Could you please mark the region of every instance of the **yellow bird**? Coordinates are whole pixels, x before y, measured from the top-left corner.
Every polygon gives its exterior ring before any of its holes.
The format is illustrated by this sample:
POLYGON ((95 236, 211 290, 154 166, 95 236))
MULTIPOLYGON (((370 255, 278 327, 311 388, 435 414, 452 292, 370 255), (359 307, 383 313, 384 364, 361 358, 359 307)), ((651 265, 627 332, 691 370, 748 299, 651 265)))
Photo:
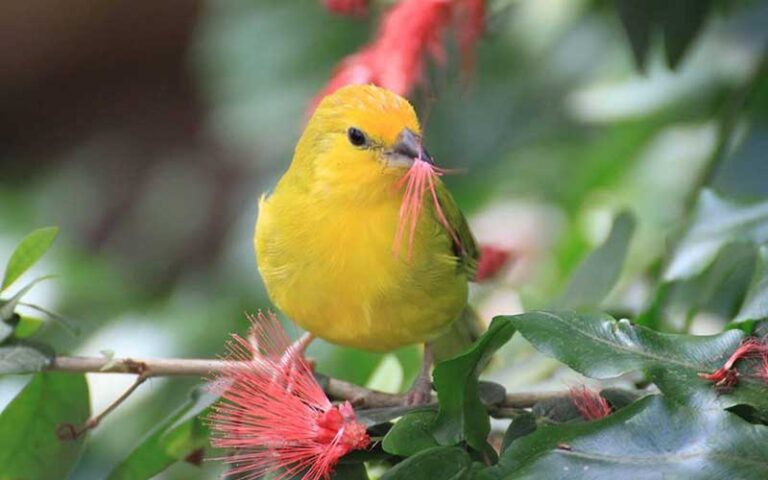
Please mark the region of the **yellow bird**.
MULTIPOLYGON (((386 351, 413 343, 430 342, 449 331, 466 307, 469 280, 474 276, 478 251, 465 219, 442 182, 435 177, 435 193, 441 212, 426 198, 409 248, 393 249, 404 192, 396 187, 418 157, 432 162, 422 143, 421 129, 415 111, 407 100, 387 90, 370 85, 355 85, 342 88, 320 101, 297 145, 292 162, 272 192, 261 197, 254 239, 259 269, 273 303, 286 315, 312 335, 337 344, 373 351, 386 351)), ((420 402, 429 391, 430 350, 425 349, 425 368, 408 401, 420 402)))

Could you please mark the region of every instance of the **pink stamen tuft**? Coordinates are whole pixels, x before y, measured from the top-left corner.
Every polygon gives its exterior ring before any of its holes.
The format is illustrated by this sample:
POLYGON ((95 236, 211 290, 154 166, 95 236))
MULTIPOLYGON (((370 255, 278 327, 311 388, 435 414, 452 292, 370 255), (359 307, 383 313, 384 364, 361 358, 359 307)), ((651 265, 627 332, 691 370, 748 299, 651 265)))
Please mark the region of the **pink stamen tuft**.
POLYGON ((438 220, 445 228, 454 242, 461 247, 461 243, 456 233, 444 214, 437 195, 435 183, 438 178, 447 172, 420 158, 416 158, 407 172, 396 184, 396 188, 401 189, 405 188, 399 212, 398 223, 393 246, 393 250, 396 255, 400 254, 405 235, 407 235, 408 249, 407 260, 412 260, 413 246, 417 226, 424 207, 425 194, 428 190, 434 203, 434 212, 438 220))
POLYGON ((584 386, 579 387, 570 388, 570 396, 574 405, 584 419, 589 421, 606 417, 612 413, 612 408, 608 402, 597 392, 584 386))
POLYGON ((314 377, 307 361, 297 352, 291 349, 288 337, 273 314, 265 315, 261 313, 255 318, 249 317, 253 325, 247 340, 234 334, 227 346, 231 363, 214 382, 214 390, 222 396, 209 418, 212 432, 211 441, 214 447, 234 450, 231 454, 219 459, 233 466, 226 475, 249 480, 272 474, 274 480, 284 480, 301 474, 304 480, 319 480, 328 478, 341 457, 354 450, 367 448, 370 443, 365 427, 357 421, 355 413, 348 401, 336 407, 331 403, 314 377))

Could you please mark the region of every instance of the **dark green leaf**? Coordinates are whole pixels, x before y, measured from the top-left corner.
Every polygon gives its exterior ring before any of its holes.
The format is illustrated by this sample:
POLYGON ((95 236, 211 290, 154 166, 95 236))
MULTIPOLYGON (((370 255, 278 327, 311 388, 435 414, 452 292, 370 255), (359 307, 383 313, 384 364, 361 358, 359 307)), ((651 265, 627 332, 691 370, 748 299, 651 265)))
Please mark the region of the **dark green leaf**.
POLYGON ((331 480, 369 480, 364 464, 360 463, 340 463, 335 468, 331 476, 331 480))
POLYGON ((480 401, 478 389, 478 377, 482 369, 494 353, 511 338, 515 330, 511 323, 505 318, 497 317, 492 322, 487 332, 468 350, 455 358, 438 364, 434 372, 434 385, 438 394, 439 408, 438 416, 435 422, 434 436, 441 444, 452 445, 464 440, 478 451, 488 452, 486 439, 490 430, 490 424, 486 407, 480 401))
POLYGON ((522 413, 513 419, 505 433, 502 443, 501 450, 502 453, 508 448, 510 444, 516 440, 532 433, 537 429, 537 425, 536 416, 532 413, 524 410, 522 413))
POLYGON ((383 439, 382 444, 383 449, 390 454, 408 457, 424 450, 439 446, 431 432, 433 423, 436 417, 437 413, 433 411, 420 411, 410 413, 399 420, 383 439))
POLYGON ((735 323, 748 322, 753 322, 768 318, 768 245, 765 245, 760 248, 758 266, 755 272, 745 300, 734 320, 735 323))
POLYGON ((577 314, 569 312, 530 312, 508 318, 524 337, 543 353, 554 357, 587 376, 602 379, 614 377, 635 370, 644 370, 663 392, 673 399, 703 408, 724 408, 745 402, 768 412, 768 396, 765 384, 757 379, 742 377, 737 387, 728 393, 717 392, 712 383, 698 377, 699 372, 709 373, 720 367, 740 343, 744 335, 736 329, 714 336, 700 336, 660 333, 641 326, 634 326, 626 320, 617 321, 608 315, 596 314, 577 314))
POLYGON ((669 0, 664 4, 662 23, 666 56, 668 64, 672 69, 677 66, 687 50, 700 31, 712 6, 712 0, 669 0))
POLYGON ((108 476, 108 480, 142 480, 152 478, 173 464, 186 458, 197 451, 204 448, 208 445, 208 430, 203 419, 208 408, 216 399, 214 395, 195 390, 188 401, 173 413, 170 417, 155 428, 148 435, 108 476))
POLYGON ((768 201, 749 204, 738 203, 718 196, 711 191, 705 190, 700 195, 692 221, 676 249, 664 274, 664 281, 680 280, 691 277, 703 271, 712 261, 723 246, 734 241, 749 241, 759 245, 768 241, 768 201))
POLYGON ((41 373, 34 376, 28 385, 14 399, 0 415, 0 478, 19 480, 59 480, 67 478, 80 457, 83 445, 84 437, 76 439, 60 439, 57 433, 67 425, 77 427, 87 421, 90 413, 88 388, 84 374, 41 373))
POLYGON ((0 374, 19 373, 27 373, 38 372, 48 366, 52 357, 52 353, 32 344, 18 343, 0 346, 0 374))
POLYGON ((589 254, 573 274, 561 299, 557 302, 558 308, 569 309, 581 309, 597 307, 600 303, 612 290, 620 276, 634 230, 635 224, 634 218, 630 212, 624 211, 617 216, 608 237, 602 245, 589 254))
POLYGON ((470 457, 463 449, 456 447, 438 447, 425 450, 413 456, 398 464, 383 475, 380 480, 468 480, 471 463, 470 457))
POLYGON ((21 241, 12 254, 7 264, 2 284, 0 284, 0 293, 10 286, 27 270, 36 263, 52 244, 58 233, 58 228, 53 227, 39 229, 32 232, 21 241))
POLYGON ((629 41, 637 67, 641 70, 645 69, 646 62, 652 38, 659 13, 659 0, 649 0, 641 2, 634 0, 614 0, 616 10, 629 41))
POLYGON ((387 407, 361 410, 357 410, 357 418, 359 422, 368 427, 381 424, 415 411, 423 411, 427 410, 432 411, 436 411, 436 405, 432 404, 427 405, 387 407))
POLYGON ((604 419, 584 423, 542 426, 535 432, 512 443, 501 457, 498 465, 489 468, 477 476, 477 480, 548 479, 588 478, 593 480, 624 478, 633 480, 671 478, 706 480, 724 479, 757 480, 768 478, 768 427, 750 424, 735 415, 722 410, 699 410, 680 405, 659 396, 649 396, 604 419))

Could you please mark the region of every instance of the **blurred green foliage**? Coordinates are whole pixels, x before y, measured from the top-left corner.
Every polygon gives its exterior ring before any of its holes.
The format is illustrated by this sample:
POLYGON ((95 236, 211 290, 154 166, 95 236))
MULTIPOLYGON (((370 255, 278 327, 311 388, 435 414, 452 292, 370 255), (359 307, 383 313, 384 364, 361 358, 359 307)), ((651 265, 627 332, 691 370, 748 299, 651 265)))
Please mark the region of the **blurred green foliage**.
MULTIPOLYGON (((638 11, 639 2, 571 0, 499 0, 489 3, 488 31, 478 47, 476 70, 467 86, 461 81, 456 62, 433 68, 412 100, 425 120, 427 144, 441 165, 468 171, 446 179, 482 243, 498 243, 520 256, 492 285, 478 287, 472 298, 480 311, 513 314, 510 303, 495 307, 493 294, 503 294, 518 310, 548 307, 561 297, 571 307, 596 306, 662 331, 717 333, 732 319, 754 321, 765 316, 765 266, 754 269, 756 253, 742 255, 730 250, 734 241, 755 252, 766 240, 765 202, 768 197, 768 80, 765 72, 766 2, 647 2, 668 7, 638 11), (635 218, 635 229, 617 226, 611 234, 612 219, 627 208, 635 218), (606 279, 583 290, 568 283, 573 276, 606 279), (491 230, 478 220, 485 215, 493 220, 491 230)), ((269 189, 288 163, 309 103, 339 60, 363 44, 375 27, 375 17, 359 20, 331 16, 314 0, 292 2, 236 0, 204 3, 195 14, 195 29, 185 48, 185 82, 194 86, 197 131, 168 146, 156 138, 132 138, 130 129, 99 122, 70 145, 47 145, 45 162, 28 176, 36 154, 22 150, 3 151, 0 178, 0 259, 14 258, 2 284, 5 306, 20 291, 16 280, 55 272, 57 279, 35 285, 0 325, 7 327, 2 348, 27 349, 43 366, 49 353, 19 342, 23 338, 54 346, 57 352, 99 356, 106 349, 119 356, 208 357, 219 355, 230 332, 244 332, 244 312, 270 307, 255 266, 251 244, 258 194, 269 189), (57 225, 62 229, 55 248, 33 267, 53 238, 50 230, 34 233, 25 257, 11 255, 20 238, 41 225, 57 225), (73 334, 56 316, 75 324, 81 333, 73 334), (57 313, 48 316, 34 305, 57 313)), ((105 478, 113 470, 155 472, 200 446, 197 418, 175 421, 188 407, 188 391, 199 383, 194 379, 152 379, 83 441, 52 451, 78 480, 105 478), (131 470, 146 439, 164 447, 160 454, 131 470)), ((409 385, 420 365, 417 346, 386 357, 316 342, 309 351, 321 373, 362 384, 396 377, 400 391, 409 385)), ((510 388, 550 388, 563 386, 563 369, 514 339, 491 363, 491 377, 510 388)), ((655 399, 647 399, 599 426, 584 427, 572 440, 611 443, 614 424, 657 412, 656 424, 667 418, 711 427, 740 421, 702 414, 655 399)), ((61 383, 86 406, 82 383, 59 381, 54 373, 30 377, 2 376, 0 386, 1 426, 9 425, 9 411, 48 383, 61 383)), ((410 471, 434 472, 438 466, 460 477, 471 471, 473 458, 451 446, 426 449, 421 445, 386 478, 410 471)), ((442 423, 479 450, 485 428, 467 430, 460 418, 478 416, 472 386, 488 351, 476 350, 468 368, 470 405, 442 406, 442 423)), ((99 412, 132 381, 89 374, 92 411, 99 412)), ((180 461, 156 477, 168 480, 214 478, 221 465, 180 461)), ((535 465, 515 465, 514 470, 554 465, 554 445, 539 431, 511 450, 543 453, 535 465)), ((728 349, 718 347, 716 359, 695 368, 713 369, 728 349)), ((451 373, 447 387, 460 399, 464 393, 451 373)), ((155 117, 147 116, 148 130, 166 131, 155 117)), ((73 424, 84 420, 88 413, 68 409, 73 424)), ((631 358, 632 368, 656 370, 656 366, 631 358)), ((741 337, 734 332, 721 335, 732 348, 741 337)), ((539 333, 521 331, 532 344, 539 333)), ((567 352, 554 356, 572 366, 567 352)), ((21 128, 36 132, 31 122, 21 128)))

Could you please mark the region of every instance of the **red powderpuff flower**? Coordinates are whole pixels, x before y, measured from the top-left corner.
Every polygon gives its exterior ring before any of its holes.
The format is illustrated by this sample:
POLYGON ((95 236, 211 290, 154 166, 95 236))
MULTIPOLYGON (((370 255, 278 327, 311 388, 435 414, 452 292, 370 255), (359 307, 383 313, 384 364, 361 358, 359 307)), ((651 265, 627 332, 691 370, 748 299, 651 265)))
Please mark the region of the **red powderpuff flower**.
POLYGON ((401 0, 385 14, 375 39, 356 53, 344 59, 332 75, 327 85, 312 103, 312 108, 325 96, 346 85, 354 83, 372 83, 402 95, 407 95, 422 78, 425 60, 429 55, 440 64, 446 59, 442 43, 442 35, 452 23, 456 24, 458 42, 462 55, 464 69, 472 68, 472 50, 484 27, 484 0, 401 0))
POLYGON ((507 264, 511 257, 511 253, 508 249, 503 249, 493 246, 485 245, 480 247, 480 252, 478 262, 477 272, 475 277, 475 281, 482 282, 493 277, 507 264))
POLYGON ((406 174, 397 182, 396 187, 402 189, 405 185, 405 190, 399 212, 398 225, 393 246, 393 250, 396 255, 400 253, 404 236, 408 235, 408 259, 411 260, 416 227, 423 208, 425 196, 428 191, 434 205, 435 213, 439 222, 443 225, 455 244, 461 247, 461 243, 455 231, 445 216, 438 198, 435 185, 436 179, 448 171, 439 168, 424 159, 416 158, 406 174))
POLYGON ((214 382, 214 390, 222 396, 209 418, 212 433, 211 442, 214 447, 233 450, 231 454, 219 459, 233 466, 226 474, 243 479, 255 479, 271 473, 274 480, 281 480, 301 475, 304 480, 327 479, 340 458, 353 450, 367 448, 370 442, 365 426, 357 422, 355 413, 349 402, 336 406, 331 403, 314 377, 306 360, 290 346, 288 337, 273 314, 266 316, 260 313, 257 318, 249 317, 252 325, 248 340, 234 334, 227 346, 230 363, 214 382))
POLYGON ((367 11, 367 0, 323 0, 322 2, 328 11, 337 14, 355 16, 364 16, 367 11))
POLYGON ((569 389, 571 400, 582 417, 586 420, 595 420, 606 417, 612 413, 612 408, 608 402, 597 392, 584 386, 576 387, 569 389))

